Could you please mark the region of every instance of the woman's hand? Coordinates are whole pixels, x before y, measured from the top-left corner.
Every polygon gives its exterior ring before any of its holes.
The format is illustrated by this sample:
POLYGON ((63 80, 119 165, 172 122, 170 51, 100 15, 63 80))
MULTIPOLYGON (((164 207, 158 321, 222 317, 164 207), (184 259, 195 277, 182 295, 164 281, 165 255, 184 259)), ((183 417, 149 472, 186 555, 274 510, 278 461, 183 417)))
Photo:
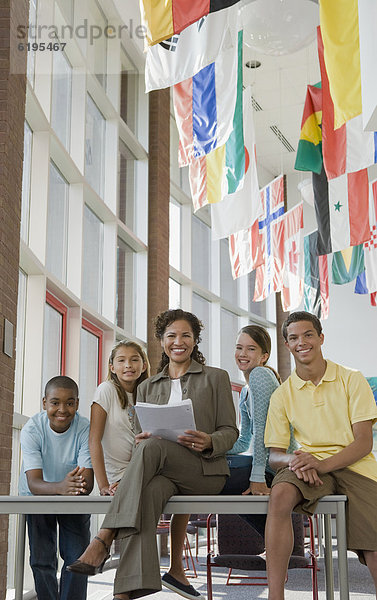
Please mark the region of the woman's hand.
POLYGON ((135 436, 135 445, 137 445, 142 441, 151 437, 152 436, 151 433, 147 432, 143 432, 138 434, 135 436))
POLYGON ((271 491, 271 489, 267 487, 266 483, 264 482, 250 482, 249 488, 242 493, 242 495, 270 495, 271 491))
POLYGON ((186 430, 183 435, 177 437, 177 442, 189 448, 198 452, 202 452, 207 449, 212 449, 212 439, 211 435, 201 431, 193 430, 186 430))

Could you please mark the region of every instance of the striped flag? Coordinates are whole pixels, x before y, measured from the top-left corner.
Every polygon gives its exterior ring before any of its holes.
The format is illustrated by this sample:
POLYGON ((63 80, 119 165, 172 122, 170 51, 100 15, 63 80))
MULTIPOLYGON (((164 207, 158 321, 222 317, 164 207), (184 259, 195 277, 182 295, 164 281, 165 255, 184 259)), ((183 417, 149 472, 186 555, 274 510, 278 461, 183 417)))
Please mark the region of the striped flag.
POLYGON ((368 240, 364 244, 364 254, 365 266, 366 284, 369 292, 372 293, 377 292, 377 180, 370 184, 370 223, 371 221, 369 236, 368 240))
POLYGON ((369 218, 369 190, 368 175, 367 168, 357 172, 345 174, 328 182, 330 228, 332 251, 342 250, 351 246, 356 246, 368 240, 370 235, 369 218))
POLYGON ((226 8, 238 2, 240 0, 204 0, 189 2, 186 0, 142 0, 140 3, 141 19, 146 31, 147 41, 149 45, 153 45, 181 32, 187 27, 199 20, 207 14, 226 8))
POLYGON ((277 237, 277 226, 279 219, 284 213, 284 177, 282 174, 261 190, 262 206, 262 215, 258 221, 259 232, 262 237, 261 243, 261 247, 264 258, 264 264, 257 267, 255 284, 254 297, 253 301, 262 301, 270 294, 281 290, 283 283, 283 268, 282 255, 284 255, 284 251, 281 246, 284 241, 282 237, 277 237))
POLYGON ((330 83, 331 96, 334 103, 334 127, 337 129, 345 123, 362 112, 361 89, 360 54, 359 39, 358 0, 338 0, 334 4, 334 0, 320 0, 320 19, 324 49, 324 59, 330 83))
POLYGON ((148 48, 145 67, 145 80, 146 92, 172 86, 193 76, 206 66, 214 62, 219 54, 230 48, 237 48, 238 30, 238 7, 235 5, 225 10, 213 13, 194 23, 179 34, 165 41, 148 48))
MULTIPOLYGON (((334 106, 330 92, 330 86, 323 54, 323 45, 320 28, 318 28, 318 50, 322 83, 322 146, 324 167, 329 180, 347 173, 361 170, 377 162, 377 132, 363 131, 362 115, 356 116, 337 129, 335 129, 334 116, 334 106)), ((347 86, 350 80, 346 78, 347 86)))
POLYGON ((300 305, 303 295, 304 290, 303 255, 302 241, 303 217, 303 201, 288 211, 282 218, 284 243, 284 255, 282 260, 284 265, 283 284, 281 292, 281 299, 282 307, 285 312, 294 310, 300 305))
POLYGON ((264 262, 264 258, 262 251, 258 220, 256 220, 251 227, 246 230, 242 230, 229 236, 229 251, 233 280, 249 273, 264 262))
POLYGON ((314 314, 319 318, 326 319, 329 313, 329 292, 328 269, 328 262, 327 255, 319 256, 317 253, 317 236, 318 232, 315 231, 304 237, 304 263, 305 267, 304 286, 304 310, 314 314))
POLYGON ((243 93, 244 114, 243 125, 244 129, 245 151, 244 183, 242 188, 234 193, 226 195, 221 201, 211 205, 211 223, 212 239, 214 240, 226 237, 241 230, 248 229, 256 220, 262 212, 261 196, 259 190, 255 153, 255 137, 253 119, 253 113, 251 95, 251 88, 246 88, 243 93))
POLYGON ((302 171, 311 171, 320 174, 322 167, 322 133, 321 129, 322 115, 322 95, 321 82, 313 86, 308 84, 301 126, 301 130, 294 169, 302 171))
POLYGON ((218 202, 227 194, 227 183, 225 169, 226 145, 223 145, 206 155, 192 162, 189 166, 189 180, 194 212, 206 205, 218 202))

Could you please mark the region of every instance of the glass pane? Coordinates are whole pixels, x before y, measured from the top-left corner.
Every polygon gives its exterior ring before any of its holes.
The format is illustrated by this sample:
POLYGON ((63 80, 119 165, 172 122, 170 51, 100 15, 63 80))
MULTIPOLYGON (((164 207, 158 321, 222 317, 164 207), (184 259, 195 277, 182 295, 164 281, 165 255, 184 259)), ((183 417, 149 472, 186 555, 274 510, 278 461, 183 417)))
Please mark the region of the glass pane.
POLYGON ((253 302, 255 284, 256 272, 254 269, 248 276, 248 285, 249 307, 249 312, 262 317, 266 319, 266 300, 259 302, 253 302))
POLYGON ((118 213, 119 219, 131 229, 134 230, 135 186, 135 161, 134 157, 122 140, 119 140, 119 159, 118 166, 119 170, 118 177, 119 184, 118 189, 118 213))
POLYGON ((83 267, 82 296, 83 300, 99 312, 101 311, 102 305, 102 280, 103 258, 103 223, 85 204, 84 211, 83 251, 83 267))
POLYGON ((210 228, 198 218, 193 215, 192 220, 192 280, 209 289, 210 287, 210 257, 211 253, 210 236, 210 228))
POLYGON ((224 239, 220 241, 220 293, 222 298, 234 304, 238 304, 238 280, 233 280, 229 256, 228 239, 224 239))
POLYGON ((199 346, 200 350, 206 359, 207 364, 209 364, 210 358, 210 302, 205 299, 197 294, 193 293, 192 298, 192 311, 203 323, 204 327, 201 333, 202 340, 199 346))
POLYGON ((79 390, 79 396, 80 400, 79 407, 79 413, 89 418, 90 414, 90 408, 94 393, 98 384, 98 363, 99 357, 98 350, 98 337, 83 328, 81 329, 80 352, 80 367, 79 390))
POLYGON ((108 22, 99 4, 96 0, 89 0, 88 6, 89 10, 87 14, 87 20, 90 22, 88 28, 91 33, 92 37, 89 41, 90 41, 88 52, 92 70, 95 75, 102 86, 106 87, 107 61, 107 38, 105 32, 107 30, 108 22))
POLYGON ((61 374, 62 352, 62 335, 63 315, 47 303, 45 305, 44 328, 43 355, 42 382, 42 392, 43 394, 46 383, 53 377, 61 374))
POLYGON ((169 264, 179 271, 181 268, 181 207, 176 201, 172 200, 170 201, 169 220, 169 264))
POLYGON ((17 412, 22 413, 23 404, 22 400, 23 392, 23 382, 24 353, 25 331, 26 297, 27 291, 27 275, 21 270, 19 271, 18 292, 17 315, 16 340, 16 354, 15 377, 15 390, 14 411, 17 412))
POLYGON ((105 135, 105 119, 90 96, 91 95, 87 95, 86 126, 85 159, 85 174, 86 178, 89 183, 97 193, 101 197, 103 193, 104 169, 105 135))
POLYGON ((57 135, 66 148, 69 149, 70 137, 71 94, 72 84, 72 68, 63 52, 53 52, 53 70, 52 93, 52 107, 51 124, 57 135))
POLYGON ((121 74, 120 106, 120 115, 134 133, 136 133, 137 111, 138 72, 127 56, 127 64, 123 66, 121 74))
POLYGON ((172 309, 180 308, 181 306, 181 285, 173 279, 169 278, 169 308, 172 309))
POLYGON ((241 378, 235 363, 234 356, 235 341, 238 330, 238 320, 236 315, 224 309, 221 309, 221 367, 228 371, 232 381, 237 381, 241 378))
POLYGON ((131 248, 118 238, 117 255, 117 282, 116 313, 117 325, 131 333, 133 332, 133 295, 135 287, 133 274, 134 272, 134 252, 131 248))
POLYGON ((50 163, 49 193, 48 204, 47 237, 46 263, 47 269, 60 280, 65 283, 66 279, 67 232, 68 216, 68 197, 69 187, 66 181, 53 163, 50 163))
POLYGON ((21 224, 21 239, 26 243, 28 243, 29 226, 30 193, 31 173, 32 143, 33 133, 28 123, 25 120, 24 129, 24 154, 23 163, 22 186, 21 224))

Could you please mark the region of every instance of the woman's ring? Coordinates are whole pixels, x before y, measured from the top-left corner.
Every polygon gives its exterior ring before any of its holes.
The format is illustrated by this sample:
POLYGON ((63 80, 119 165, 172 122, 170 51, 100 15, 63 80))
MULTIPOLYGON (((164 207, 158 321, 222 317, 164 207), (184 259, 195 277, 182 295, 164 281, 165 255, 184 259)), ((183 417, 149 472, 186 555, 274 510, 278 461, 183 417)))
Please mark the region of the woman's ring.
POLYGON ((195 444, 193 441, 192 443, 192 447, 194 450, 195 446, 195 444))

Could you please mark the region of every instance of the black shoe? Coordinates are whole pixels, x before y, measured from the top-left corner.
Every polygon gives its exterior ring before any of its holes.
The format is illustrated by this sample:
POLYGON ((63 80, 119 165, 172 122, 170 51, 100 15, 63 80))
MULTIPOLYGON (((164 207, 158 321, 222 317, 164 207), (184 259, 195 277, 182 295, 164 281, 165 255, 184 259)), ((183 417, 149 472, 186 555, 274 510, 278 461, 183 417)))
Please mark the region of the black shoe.
POLYGON ((96 536, 94 538, 102 543, 106 550, 106 555, 102 563, 98 566, 91 565, 80 560, 77 560, 66 568, 67 571, 73 572, 84 575, 88 576, 92 576, 103 572, 103 568, 105 563, 110 556, 110 549, 104 541, 100 537, 96 536))
POLYGON ((204 596, 203 596, 191 585, 187 585, 180 582, 175 578, 168 573, 166 573, 161 577, 162 584, 169 589, 190 600, 205 600, 204 596))

